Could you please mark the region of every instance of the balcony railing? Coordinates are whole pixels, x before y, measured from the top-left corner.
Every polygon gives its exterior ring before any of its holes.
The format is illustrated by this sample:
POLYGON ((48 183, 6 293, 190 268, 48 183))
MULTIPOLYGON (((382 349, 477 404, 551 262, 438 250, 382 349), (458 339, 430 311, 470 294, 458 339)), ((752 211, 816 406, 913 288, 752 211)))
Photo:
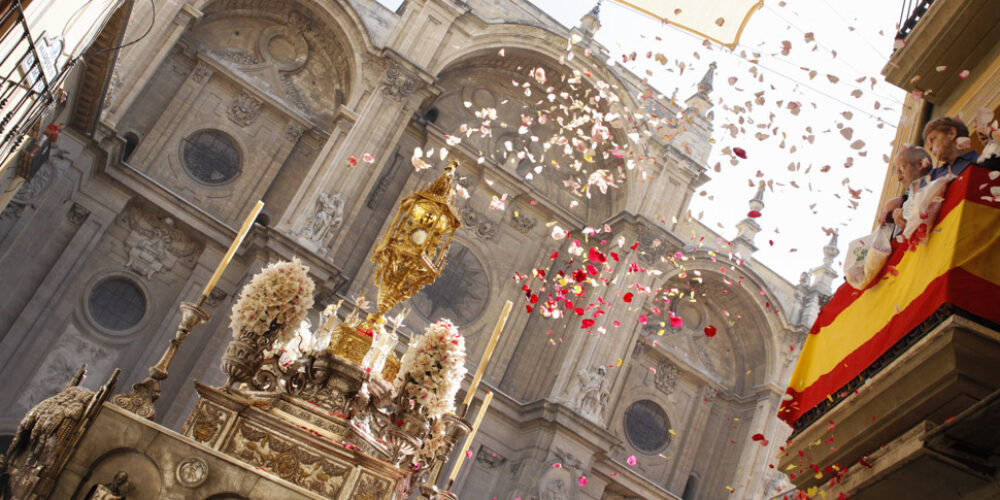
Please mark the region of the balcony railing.
POLYGON ((0 15, 0 29, 4 30, 0 38, 0 165, 6 165, 8 160, 16 151, 46 106, 53 102, 51 83, 57 79, 59 71, 55 60, 57 53, 39 51, 29 29, 20 0, 14 0, 0 15))
POLYGON ((897 24, 898 28, 896 39, 901 40, 905 40, 909 34, 914 28, 930 7, 934 0, 903 0, 902 7, 899 20, 897 24))
POLYGON ((844 283, 821 312, 803 349, 780 416, 793 426, 797 434, 819 420, 846 399, 850 399, 860 387, 895 361, 946 320, 958 316, 1000 332, 1000 312, 993 302, 983 299, 1000 293, 1000 234, 982 230, 1000 225, 1000 200, 993 197, 989 188, 998 185, 983 167, 970 167, 949 185, 936 226, 926 233, 926 241, 917 245, 898 244, 886 266, 865 290, 856 290, 844 283))

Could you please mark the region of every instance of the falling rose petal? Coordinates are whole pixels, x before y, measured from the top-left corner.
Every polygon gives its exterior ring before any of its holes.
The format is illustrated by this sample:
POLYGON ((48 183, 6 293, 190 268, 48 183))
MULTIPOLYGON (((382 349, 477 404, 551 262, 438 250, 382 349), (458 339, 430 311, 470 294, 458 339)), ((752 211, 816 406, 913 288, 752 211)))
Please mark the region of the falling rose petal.
POLYGON ((595 323, 595 321, 591 319, 583 319, 581 324, 581 328, 584 329, 588 329, 592 327, 595 323))
POLYGON ((747 159, 747 154, 745 150, 739 147, 734 147, 732 150, 734 154, 738 157, 742 159, 747 159))
POLYGON ((968 70, 962 70, 958 75, 960 79, 964 80, 968 78, 970 75, 970 71, 968 70))
POLYGON ((633 466, 636 465, 637 461, 635 456, 634 455, 630 455, 627 459, 627 463, 629 466, 633 466))
POLYGON ((748 212, 747 216, 751 218, 758 218, 762 216, 761 212, 756 210, 752 210, 748 212))
POLYGON ((641 324, 647 324, 648 322, 648 318, 646 314, 645 314, 638 316, 638 322, 641 324))
POLYGON ((720 17, 715 20, 715 24, 720 27, 724 25, 725 21, 726 20, 722 17, 720 17))
POLYGON ((586 486, 587 482, 587 478, 584 476, 580 476, 578 480, 579 487, 580 486, 586 486))
POLYGON ((754 441, 759 441, 764 439, 764 438, 763 434, 759 433, 752 435, 751 438, 754 441))
POLYGON ((473 456, 472 452, 471 450, 467 450, 466 453, 466 457, 467 459, 471 459, 473 456))
POLYGON ((354 167, 358 165, 358 158, 352 155, 347 159, 347 163, 352 167, 354 167))
POLYGON ((553 468, 557 468, 557 469, 562 467, 561 463, 557 462, 556 461, 553 465, 553 468))
POLYGON ((683 319, 679 316, 674 313, 670 311, 669 320, 671 327, 675 328, 681 328, 683 325, 683 319))
POLYGON ((623 301, 627 303, 631 303, 633 298, 633 293, 629 292, 623 296, 623 301))
POLYGON ((506 193, 499 197, 493 194, 489 207, 489 208, 493 210, 501 211, 505 210, 505 202, 507 198, 507 194, 506 193))
POLYGON ((717 328, 711 325, 709 325, 705 327, 704 332, 707 337, 710 338, 714 337, 717 333, 717 328))
POLYGON ((568 233, 559 226, 557 225, 552 228, 551 237, 556 240, 560 240, 565 239, 568 233))
POLYGON ((947 70, 947 66, 943 65, 936 67, 936 71, 940 73, 941 72, 943 72, 947 70))
POLYGON ((374 163, 376 159, 374 156, 366 152, 363 156, 363 161, 367 163, 374 163))

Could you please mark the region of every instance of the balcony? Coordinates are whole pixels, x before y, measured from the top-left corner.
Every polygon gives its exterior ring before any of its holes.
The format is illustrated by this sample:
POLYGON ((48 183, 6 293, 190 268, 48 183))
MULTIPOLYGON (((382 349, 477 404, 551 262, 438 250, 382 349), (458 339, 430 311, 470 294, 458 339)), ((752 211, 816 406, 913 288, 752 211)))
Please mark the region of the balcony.
POLYGON ((32 38, 20 1, 7 2, 0 13, 0 80, 0 165, 6 166, 8 160, 17 150, 36 122, 44 107, 53 102, 51 84, 59 74, 55 63, 62 45, 50 47, 45 40, 32 38))
POLYGON ((997 21, 997 2, 993 0, 904 0, 897 40, 902 40, 904 45, 893 53, 882 72, 888 82, 907 91, 921 91, 924 99, 936 104, 942 104, 964 80, 957 75, 963 70, 973 70, 1000 42, 1000 25, 997 21))
POLYGON ((996 298, 1000 293, 1000 200, 989 189, 1000 185, 1000 179, 990 179, 988 171, 974 166, 949 185, 938 221, 925 244, 910 248, 904 244, 895 249, 882 273, 862 292, 843 284, 820 314, 805 345, 779 416, 794 426, 794 432, 778 465, 800 491, 815 493, 820 487, 830 499, 843 493, 855 499, 900 498, 953 499, 1000 493, 1000 368, 1000 312, 996 298))

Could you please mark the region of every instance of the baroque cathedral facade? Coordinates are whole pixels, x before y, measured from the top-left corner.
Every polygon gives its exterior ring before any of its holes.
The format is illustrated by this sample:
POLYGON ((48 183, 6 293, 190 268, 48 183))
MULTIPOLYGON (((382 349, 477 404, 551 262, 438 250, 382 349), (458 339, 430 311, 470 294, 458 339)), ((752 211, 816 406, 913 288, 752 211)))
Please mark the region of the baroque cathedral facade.
MULTIPOLYGON (((256 200, 264 200, 265 209, 206 305, 213 319, 196 330, 179 352, 158 402, 159 424, 178 429, 195 402, 194 380, 219 385, 225 380, 217 365, 230 336, 228 310, 248 278, 270 262, 298 257, 308 266, 317 288, 314 324, 321 308, 339 300, 373 295, 371 252, 403 197, 436 178, 442 165, 419 172, 410 165, 413 150, 445 148, 478 109, 494 108, 500 122, 516 124, 537 102, 510 84, 525 81, 529 68, 544 67, 551 82, 575 71, 609 84, 625 105, 669 117, 687 110, 689 118, 673 142, 651 140, 649 179, 631 177, 605 195, 576 199, 554 172, 525 181, 531 161, 505 155, 505 143, 521 141, 515 127, 461 143, 450 154, 461 163, 458 181, 471 195, 458 201, 463 226, 453 239, 443 277, 409 301, 404 337, 443 316, 455 322, 467 339, 469 367, 477 365, 506 299, 516 304, 478 391, 496 394, 453 491, 463 498, 541 499, 722 498, 761 498, 777 492, 779 479, 769 465, 788 431, 775 416, 807 328, 831 287, 836 246, 832 241, 823 263, 794 286, 752 258, 757 222, 743 220, 732 243, 686 215, 695 189, 709 179, 711 71, 684 104, 661 96, 640 104, 637 95, 652 91, 639 78, 614 64, 592 35, 600 27, 597 8, 568 29, 525 0, 407 0, 394 12, 371 0, 168 0, 136 3, 96 42, 112 49, 121 40, 137 40, 103 61, 95 57, 73 74, 66 87, 70 99, 55 110, 54 120, 69 124, 39 174, 24 185, 0 216, 0 268, 7 289, 0 301, 0 434, 11 435, 27 409, 60 389, 83 362, 95 384, 119 367, 124 385, 140 381, 173 335, 180 302, 196 297, 256 200), (605 334, 585 334, 576 317, 550 318, 525 313, 525 297, 512 275, 553 267, 550 254, 571 244, 550 238, 553 223, 578 234, 585 227, 610 227, 609 238, 638 243, 621 249, 623 259, 663 273, 618 273, 602 293, 609 296, 633 286, 682 291, 667 312, 649 303, 618 304, 599 320, 605 334), (684 318, 684 327, 663 333, 659 325, 671 312, 684 318), (502 210, 490 209, 491 198, 507 194, 502 210), (719 330, 712 338, 702 332, 710 324, 719 330), (681 252, 685 260, 660 258, 681 252), (758 432, 770 441, 750 440, 758 432)), ((759 191, 750 209, 764 208, 759 191)), ((580 300, 597 301, 597 291, 580 300)))

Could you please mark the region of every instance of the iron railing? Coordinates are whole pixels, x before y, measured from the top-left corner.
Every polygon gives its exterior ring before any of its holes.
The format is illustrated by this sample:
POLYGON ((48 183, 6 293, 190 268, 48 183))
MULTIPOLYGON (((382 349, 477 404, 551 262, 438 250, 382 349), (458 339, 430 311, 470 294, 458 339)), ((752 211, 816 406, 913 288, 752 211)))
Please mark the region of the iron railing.
POLYGON ((57 79, 59 71, 55 60, 58 55, 40 53, 30 32, 20 0, 13 0, 0 16, 0 26, 5 30, 0 37, 0 165, 6 165, 11 155, 15 154, 46 106, 52 103, 54 98, 50 84, 57 79))
POLYGON ((905 40, 935 0, 902 0, 902 8, 899 20, 897 24, 898 28, 896 36, 896 40, 905 40))

